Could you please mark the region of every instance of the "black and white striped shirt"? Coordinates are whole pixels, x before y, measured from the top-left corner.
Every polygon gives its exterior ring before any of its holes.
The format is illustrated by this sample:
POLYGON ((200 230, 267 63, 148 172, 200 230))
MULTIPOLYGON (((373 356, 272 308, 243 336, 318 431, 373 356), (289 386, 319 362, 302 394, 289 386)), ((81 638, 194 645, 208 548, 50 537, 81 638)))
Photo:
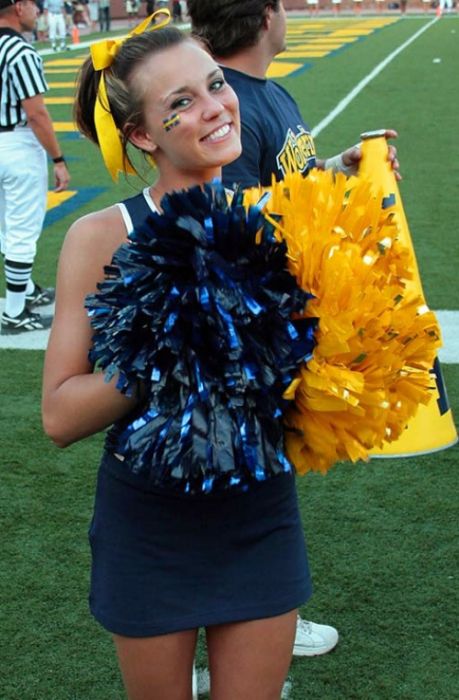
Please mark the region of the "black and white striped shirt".
POLYGON ((0 28, 0 127, 8 127, 26 124, 26 115, 21 105, 22 100, 33 97, 38 94, 46 92, 48 88, 44 75, 42 59, 34 48, 15 30, 8 28, 0 28))

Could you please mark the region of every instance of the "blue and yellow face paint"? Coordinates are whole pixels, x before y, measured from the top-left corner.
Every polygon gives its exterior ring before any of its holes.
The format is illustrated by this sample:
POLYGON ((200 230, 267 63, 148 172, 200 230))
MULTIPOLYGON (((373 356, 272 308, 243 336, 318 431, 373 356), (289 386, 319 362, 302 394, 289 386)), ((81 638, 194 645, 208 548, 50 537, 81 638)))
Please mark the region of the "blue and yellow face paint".
POLYGON ((163 120, 163 127, 167 133, 168 132, 175 127, 180 123, 180 117, 177 113, 173 113, 171 116, 163 120))

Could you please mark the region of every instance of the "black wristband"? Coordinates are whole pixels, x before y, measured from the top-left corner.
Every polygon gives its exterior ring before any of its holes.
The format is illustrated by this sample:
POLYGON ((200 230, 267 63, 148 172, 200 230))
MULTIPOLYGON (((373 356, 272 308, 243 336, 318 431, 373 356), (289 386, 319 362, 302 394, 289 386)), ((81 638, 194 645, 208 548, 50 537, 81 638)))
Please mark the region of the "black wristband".
POLYGON ((65 159, 63 155, 56 157, 52 159, 53 163, 56 164, 61 163, 65 163, 65 159))

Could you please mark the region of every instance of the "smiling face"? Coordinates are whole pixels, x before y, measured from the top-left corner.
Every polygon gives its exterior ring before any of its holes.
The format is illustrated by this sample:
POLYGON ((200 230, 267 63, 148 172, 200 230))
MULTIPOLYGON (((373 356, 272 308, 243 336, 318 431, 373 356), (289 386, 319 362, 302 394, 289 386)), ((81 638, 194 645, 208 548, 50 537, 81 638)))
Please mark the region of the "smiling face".
POLYGON ((241 150, 238 100, 234 92, 224 80, 222 71, 210 56, 194 41, 190 40, 160 52, 150 55, 135 72, 131 81, 133 89, 143 94, 144 124, 131 134, 130 140, 138 147, 152 155, 159 169, 161 186, 165 191, 207 181, 220 174, 220 167, 239 157, 241 150))

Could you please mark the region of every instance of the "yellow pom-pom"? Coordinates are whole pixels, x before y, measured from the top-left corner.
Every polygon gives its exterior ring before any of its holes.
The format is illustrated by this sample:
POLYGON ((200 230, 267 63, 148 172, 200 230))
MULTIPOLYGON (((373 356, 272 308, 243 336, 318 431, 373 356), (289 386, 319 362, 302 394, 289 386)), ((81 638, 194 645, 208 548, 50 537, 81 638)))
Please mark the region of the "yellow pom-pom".
MULTIPOLYGON (((285 398, 294 400, 285 418, 287 454, 301 475, 311 469, 325 472, 338 460, 368 460, 368 451, 384 442, 397 439, 420 403, 428 403, 432 387, 430 370, 440 345, 440 332, 434 314, 427 309, 422 298, 406 292, 406 283, 414 274, 411 252, 398 241, 398 230, 392 214, 382 209, 382 195, 374 196, 369 182, 361 178, 346 179, 343 175, 314 169, 306 178, 294 173, 281 182, 273 182, 264 215, 288 246, 289 269, 301 287, 314 295, 305 312, 306 316, 318 318, 317 344, 312 360, 302 367, 297 378, 286 391, 285 398)), ((260 189, 245 192, 245 204, 254 203, 260 198, 260 189)))

